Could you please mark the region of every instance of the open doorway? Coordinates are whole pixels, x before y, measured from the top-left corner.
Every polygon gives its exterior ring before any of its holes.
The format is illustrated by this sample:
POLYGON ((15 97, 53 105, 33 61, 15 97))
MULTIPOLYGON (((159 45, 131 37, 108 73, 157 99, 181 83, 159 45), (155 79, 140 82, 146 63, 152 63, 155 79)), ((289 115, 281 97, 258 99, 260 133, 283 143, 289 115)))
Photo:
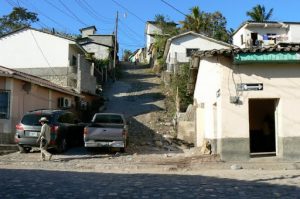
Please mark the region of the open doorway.
POLYGON ((251 155, 259 154, 266 155, 276 155, 276 143, 275 114, 277 102, 277 99, 249 99, 249 117, 250 139, 250 151, 251 155))

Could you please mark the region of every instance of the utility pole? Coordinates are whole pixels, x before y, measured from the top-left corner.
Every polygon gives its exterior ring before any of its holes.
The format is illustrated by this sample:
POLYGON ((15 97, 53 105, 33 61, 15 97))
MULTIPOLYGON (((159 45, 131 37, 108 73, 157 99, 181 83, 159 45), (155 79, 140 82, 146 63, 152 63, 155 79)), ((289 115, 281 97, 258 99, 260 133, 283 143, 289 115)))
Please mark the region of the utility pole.
POLYGON ((118 23, 118 12, 117 10, 116 19, 116 25, 114 34, 115 38, 114 43, 114 54, 113 69, 113 79, 115 82, 116 76, 116 64, 117 48, 117 39, 118 23))

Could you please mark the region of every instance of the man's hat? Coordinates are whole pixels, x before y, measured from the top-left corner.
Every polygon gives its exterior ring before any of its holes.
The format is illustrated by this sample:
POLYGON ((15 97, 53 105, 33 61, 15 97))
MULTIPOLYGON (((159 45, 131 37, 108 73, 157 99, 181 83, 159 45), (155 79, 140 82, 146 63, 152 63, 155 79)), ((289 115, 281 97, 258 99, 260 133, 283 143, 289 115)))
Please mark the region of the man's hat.
POLYGON ((48 119, 45 117, 41 117, 39 121, 40 122, 48 122, 48 119))

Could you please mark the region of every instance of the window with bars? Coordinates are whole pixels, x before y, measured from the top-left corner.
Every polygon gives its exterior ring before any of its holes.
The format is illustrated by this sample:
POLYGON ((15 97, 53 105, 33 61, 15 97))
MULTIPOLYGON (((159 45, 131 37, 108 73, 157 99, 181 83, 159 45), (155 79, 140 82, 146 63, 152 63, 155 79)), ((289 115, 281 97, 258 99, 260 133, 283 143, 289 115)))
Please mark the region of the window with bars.
POLYGON ((7 90, 0 90, 0 119, 7 119, 9 118, 10 106, 10 96, 11 92, 7 90))
POLYGON ((191 57, 191 55, 195 52, 199 50, 198 48, 187 48, 186 51, 186 55, 187 57, 191 57))

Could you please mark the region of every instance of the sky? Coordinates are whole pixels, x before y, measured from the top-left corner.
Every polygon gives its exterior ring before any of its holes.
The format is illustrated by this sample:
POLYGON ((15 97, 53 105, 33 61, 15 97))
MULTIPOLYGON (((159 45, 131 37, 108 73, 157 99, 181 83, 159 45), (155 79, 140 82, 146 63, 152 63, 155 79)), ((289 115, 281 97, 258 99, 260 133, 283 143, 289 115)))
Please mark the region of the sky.
POLYGON ((119 16, 118 25, 119 56, 122 57, 122 52, 126 49, 133 51, 146 45, 145 38, 145 27, 146 21, 154 20, 155 15, 160 14, 164 15, 170 20, 177 22, 184 19, 184 14, 190 14, 190 9, 194 6, 199 6, 201 11, 210 12, 220 11, 227 20, 227 28, 237 29, 243 22, 249 19, 245 13, 258 4, 264 5, 267 11, 272 8, 274 9, 271 21, 281 21, 300 22, 300 14, 299 10, 300 0, 0 0, 0 17, 9 14, 12 10, 13 6, 17 7, 19 5, 25 8, 29 11, 37 13, 40 21, 32 25, 34 28, 41 28, 45 27, 72 34, 80 34, 79 29, 90 26, 95 25, 97 29, 97 34, 111 34, 115 31, 117 11, 119 16), (170 4, 168 6, 164 1, 170 4))

